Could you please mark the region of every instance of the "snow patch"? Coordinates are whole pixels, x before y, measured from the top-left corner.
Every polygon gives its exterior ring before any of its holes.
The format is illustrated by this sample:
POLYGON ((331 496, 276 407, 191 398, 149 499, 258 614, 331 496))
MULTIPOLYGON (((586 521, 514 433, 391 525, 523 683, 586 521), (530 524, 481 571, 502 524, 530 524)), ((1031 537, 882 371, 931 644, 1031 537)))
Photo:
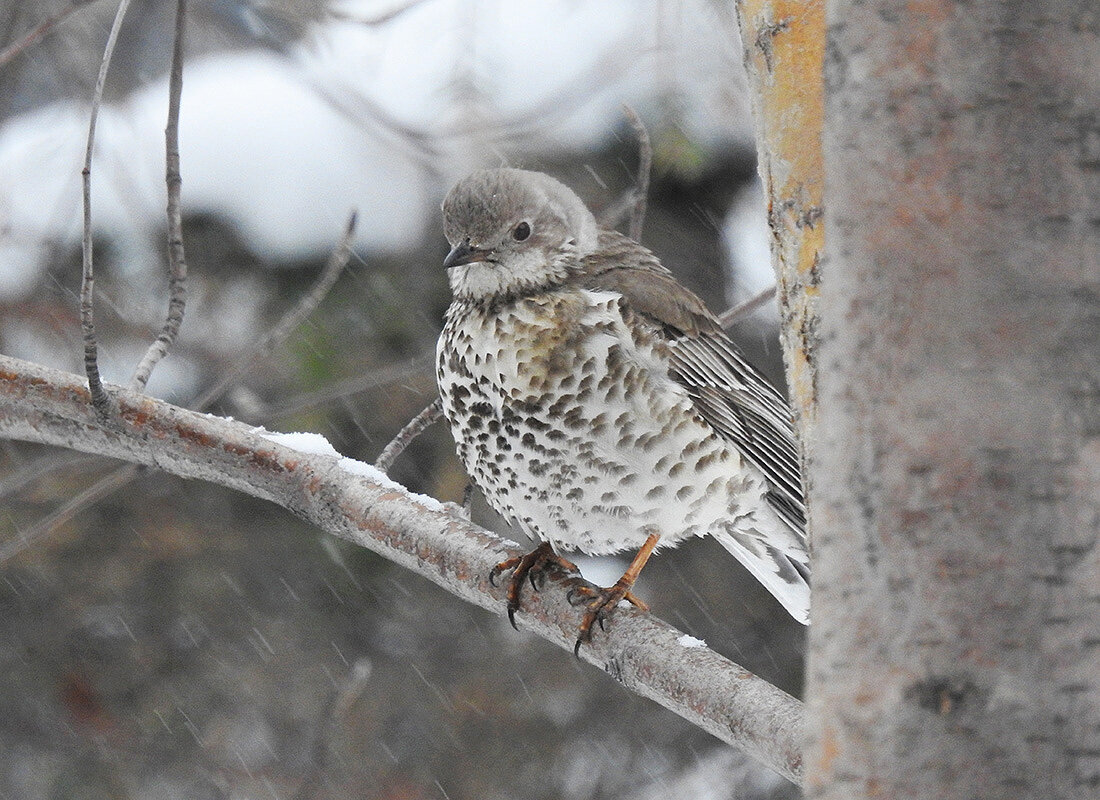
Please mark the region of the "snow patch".
POLYGON ((310 432, 290 432, 286 433, 274 432, 268 432, 262 428, 254 430, 263 438, 297 451, 310 454, 333 456, 339 458, 340 454, 325 437, 319 434, 310 432))
POLYGON ((347 457, 343 457, 323 435, 311 432, 270 432, 263 428, 253 428, 253 432, 268 440, 302 453, 334 457, 338 459, 337 466, 344 471, 364 478, 385 488, 400 492, 431 511, 446 512, 444 505, 433 497, 412 492, 402 485, 392 480, 382 471, 370 464, 347 457))
POLYGON ((338 463, 339 468, 352 474, 363 477, 388 489, 398 491, 428 509, 437 512, 446 512, 444 505, 436 499, 430 496, 412 492, 402 485, 392 480, 382 471, 370 464, 343 456, 338 463))
POLYGON ((704 640, 696 638, 687 634, 683 634, 677 639, 677 643, 683 648, 690 649, 702 648, 706 647, 706 643, 704 640))

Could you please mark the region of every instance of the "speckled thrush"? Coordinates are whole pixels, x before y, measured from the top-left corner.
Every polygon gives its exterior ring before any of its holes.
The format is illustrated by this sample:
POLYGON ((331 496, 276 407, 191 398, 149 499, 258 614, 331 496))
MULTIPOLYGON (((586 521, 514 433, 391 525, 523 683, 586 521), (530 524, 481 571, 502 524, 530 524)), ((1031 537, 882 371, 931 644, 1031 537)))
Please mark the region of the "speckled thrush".
POLYGON ((635 549, 639 553, 622 579, 609 589, 579 591, 586 607, 577 646, 622 598, 639 603, 629 591, 652 550, 693 536, 714 535, 799 622, 808 623, 809 589, 802 479, 789 408, 781 395, 743 357, 699 298, 680 284, 649 250, 615 231, 603 230, 573 191, 547 175, 513 168, 474 172, 451 189, 443 204, 444 230, 452 248, 444 263, 454 295, 437 348, 437 376, 444 411, 464 467, 491 507, 542 543, 531 555, 502 564, 497 570, 512 569, 508 613, 515 614, 525 577, 552 562, 569 565, 554 552, 559 547, 596 555, 635 549))

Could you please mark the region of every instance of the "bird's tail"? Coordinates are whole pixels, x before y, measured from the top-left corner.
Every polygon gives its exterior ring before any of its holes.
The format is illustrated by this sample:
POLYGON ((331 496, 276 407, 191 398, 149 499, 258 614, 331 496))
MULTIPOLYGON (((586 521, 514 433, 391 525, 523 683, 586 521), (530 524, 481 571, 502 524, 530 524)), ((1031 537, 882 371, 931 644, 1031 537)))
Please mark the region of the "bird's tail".
POLYGON ((747 568, 750 572, 783 606, 801 624, 809 624, 810 593, 808 560, 805 548, 796 539, 797 535, 775 518, 782 530, 763 532, 751 523, 734 526, 730 525, 712 531, 712 535, 747 568))

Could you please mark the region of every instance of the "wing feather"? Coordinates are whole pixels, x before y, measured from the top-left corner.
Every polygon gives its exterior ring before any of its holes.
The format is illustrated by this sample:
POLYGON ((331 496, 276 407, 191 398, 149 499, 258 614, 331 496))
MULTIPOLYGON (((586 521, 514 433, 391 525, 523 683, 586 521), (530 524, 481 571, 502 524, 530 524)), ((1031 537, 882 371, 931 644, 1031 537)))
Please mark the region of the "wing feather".
POLYGON ((603 231, 596 252, 584 259, 582 272, 574 279, 586 288, 620 293, 627 309, 645 320, 668 344, 670 359, 669 376, 686 389, 700 415, 724 438, 733 443, 749 463, 761 471, 770 485, 769 502, 791 528, 802 533, 806 519, 801 467, 790 410, 782 395, 747 361, 698 297, 677 282, 648 250, 619 233, 603 231))

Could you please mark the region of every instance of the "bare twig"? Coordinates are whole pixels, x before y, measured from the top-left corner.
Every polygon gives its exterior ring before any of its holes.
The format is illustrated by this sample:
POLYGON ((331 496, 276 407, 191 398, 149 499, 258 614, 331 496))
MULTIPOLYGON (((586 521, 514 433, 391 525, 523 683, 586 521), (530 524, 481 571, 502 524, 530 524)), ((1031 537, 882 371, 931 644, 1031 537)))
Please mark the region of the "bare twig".
POLYGON ((169 86, 169 104, 167 124, 165 128, 169 279, 169 306, 166 320, 160 334, 149 348, 131 379, 130 388, 136 390, 144 389, 154 368, 167 354, 178 335, 184 316, 187 291, 187 272, 182 229, 180 156, 179 149, 179 118, 183 71, 183 56, 186 25, 186 0, 178 0, 176 14, 173 49, 169 86))
POLYGON ((91 109, 85 159, 82 174, 83 217, 82 254, 82 279, 80 301, 82 335, 84 346, 84 362, 89 388, 90 401, 97 411, 104 415, 108 412, 109 400, 103 388, 98 366, 97 345, 94 326, 94 276, 92 250, 91 207, 91 166, 97 121, 107 74, 122 22, 131 0, 121 0, 109 34, 94 91, 91 109))
POLYGON ((639 165, 638 176, 634 184, 605 209, 599 219, 600 227, 617 228, 624 220, 628 219, 628 235, 639 242, 647 208, 649 184, 652 165, 652 148, 647 129, 636 113, 631 107, 624 105, 623 110, 638 138, 639 148, 639 165))
POLYGON ((729 328, 739 319, 751 313, 775 297, 777 287, 773 285, 751 298, 737 305, 726 310, 718 315, 719 324, 724 328, 729 328))
POLYGON ((513 139, 537 137, 554 128, 556 121, 568 116, 576 107, 592 97, 594 87, 607 87, 638 70, 640 56, 644 57, 648 51, 638 49, 631 37, 625 36, 617 42, 605 48, 605 54, 584 71, 577 74, 554 92, 544 96, 535 104, 525 107, 523 111, 496 123, 486 123, 485 119, 468 120, 449 127, 438 136, 441 143, 463 139, 476 132, 487 140, 497 141, 507 138, 513 139))
POLYGON ((604 209, 598 218, 598 223, 600 227, 608 229, 616 229, 627 217, 634 204, 634 188, 633 187, 623 192, 610 204, 604 209))
POLYGON ((48 17, 26 34, 23 38, 12 44, 0 52, 0 67, 2 67, 28 48, 46 36, 57 24, 61 22, 74 12, 96 0, 76 0, 67 7, 48 17))
POLYGON ((607 48, 608 54, 551 95, 510 118, 494 124, 487 123, 484 119, 449 126, 444 130, 425 131, 406 124, 356 89, 338 82, 334 84, 331 76, 305 76, 304 81, 338 112, 356 124, 372 126, 421 164, 434 167, 443 151, 467 141, 473 133, 481 142, 537 137, 552 129, 554 121, 564 116, 580 102, 591 96, 593 86, 606 86, 637 69, 639 52, 625 37, 618 45, 607 48))
MULTIPOLYGON (((268 439, 242 423, 180 409, 145 395, 111 387, 118 417, 108 423, 89 406, 88 393, 79 377, 0 355, 0 436, 56 445, 158 467, 174 474, 209 481, 278 503, 330 533, 367 548, 426 577, 461 598, 503 616, 506 589, 489 584, 490 569, 506 557, 521 555, 521 548, 445 511, 430 498, 410 495, 395 484, 369 478, 369 468, 328 456, 293 450, 268 439)), ((609 628, 580 650, 580 658, 600 667, 627 688, 656 701, 728 743, 735 744, 794 782, 802 778, 802 707, 799 701, 707 648, 681 645, 682 633, 645 612, 621 608, 609 628)), ((524 612, 515 618, 520 626, 571 652, 576 637, 577 611, 568 601, 566 587, 550 581, 542 590, 525 599, 524 612)))
POLYGON ((16 537, 0 545, 0 566, 70 520, 83 509, 108 496, 120 488, 128 484, 141 468, 136 464, 125 464, 118 467, 29 528, 23 531, 16 537))
POLYGON ((321 776, 328 763, 331 741, 337 732, 341 723, 365 690, 371 671, 370 661, 366 659, 358 659, 347 675, 334 690, 319 720, 310 758, 310 767, 294 795, 294 800, 307 800, 314 796, 319 785, 321 776))
POLYGON ((631 210, 628 235, 636 241, 640 241, 644 220, 646 213, 653 152, 648 132, 644 123, 634 109, 625 103, 622 108, 638 140, 639 150, 639 166, 634 188, 633 206, 631 210))
POLYGON ((350 216, 340 241, 330 256, 315 284, 299 301, 251 350, 237 365, 194 401, 192 407, 198 410, 204 410, 219 398, 262 358, 270 353, 290 336, 293 331, 312 313, 328 293, 347 265, 351 254, 351 244, 357 223, 357 215, 354 211, 350 216))
POLYGON ((375 467, 387 473, 394 462, 400 455, 423 431, 443 417, 441 401, 438 397, 408 422, 382 451, 375 462, 375 467))
POLYGON ((405 381, 421 375, 430 376, 430 368, 434 361, 434 353, 426 353, 417 356, 406 363, 392 364, 320 389, 294 396, 264 410, 263 419, 268 420, 278 419, 321 404, 341 399, 360 392, 405 381))
POLYGON ((400 147, 404 152, 422 165, 432 165, 442 156, 436 132, 425 132, 403 122, 380 103, 361 93, 357 88, 348 86, 345 81, 336 80, 331 76, 311 75, 299 70, 296 75, 336 112, 357 124, 367 124, 373 126, 374 130, 386 136, 386 141, 400 147))

